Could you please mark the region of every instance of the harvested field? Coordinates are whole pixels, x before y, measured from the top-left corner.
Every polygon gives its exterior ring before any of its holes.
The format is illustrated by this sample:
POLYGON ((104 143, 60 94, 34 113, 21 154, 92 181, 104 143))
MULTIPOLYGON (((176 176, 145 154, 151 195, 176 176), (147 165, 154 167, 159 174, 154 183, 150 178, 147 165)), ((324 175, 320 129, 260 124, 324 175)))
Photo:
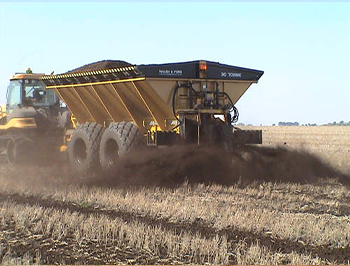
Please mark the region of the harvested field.
POLYGON ((121 161, 121 170, 112 176, 86 180, 75 178, 64 163, 47 166, 30 166, 11 170, 2 160, 0 179, 0 262, 4 264, 207 264, 350 264, 350 220, 349 159, 350 128, 318 128, 265 127, 263 133, 265 142, 264 147, 246 147, 231 153, 191 147, 159 150, 140 153, 121 161))
POLYGON ((294 126, 290 127, 254 127, 263 130, 264 141, 264 145, 269 146, 280 146, 287 147, 299 150, 306 150, 322 159, 329 164, 330 164, 337 169, 345 173, 350 174, 350 128, 346 126, 294 126))

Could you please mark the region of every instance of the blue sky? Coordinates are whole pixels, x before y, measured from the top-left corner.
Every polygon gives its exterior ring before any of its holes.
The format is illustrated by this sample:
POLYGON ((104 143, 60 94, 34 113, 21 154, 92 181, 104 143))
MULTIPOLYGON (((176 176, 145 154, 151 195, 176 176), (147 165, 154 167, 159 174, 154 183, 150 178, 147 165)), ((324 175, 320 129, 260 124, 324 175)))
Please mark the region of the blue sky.
POLYGON ((0 2, 0 103, 4 103, 9 76, 16 72, 20 72, 31 66, 34 72, 62 73, 88 63, 105 59, 122 60, 135 64, 164 63, 204 59, 232 65, 257 69, 266 71, 258 84, 253 85, 240 100, 237 104, 240 114, 240 122, 245 123, 269 125, 283 121, 297 121, 301 123, 315 123, 319 124, 350 119, 350 3, 293 3, 289 2, 273 3, 251 2, 247 3, 229 2, 212 3, 204 2, 183 3, 179 2, 155 3, 132 2, 128 3, 115 2, 97 3, 68 2, 54 3, 45 2, 31 3, 8 3, 0 2))

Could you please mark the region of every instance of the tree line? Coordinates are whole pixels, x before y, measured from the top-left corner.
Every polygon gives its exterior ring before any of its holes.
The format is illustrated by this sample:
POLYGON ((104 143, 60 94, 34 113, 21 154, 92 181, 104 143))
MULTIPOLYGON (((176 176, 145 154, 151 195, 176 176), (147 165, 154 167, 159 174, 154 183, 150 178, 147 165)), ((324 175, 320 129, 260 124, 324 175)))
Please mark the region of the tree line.
MULTIPOLYGON (((316 123, 312 123, 300 124, 297 122, 280 122, 279 121, 278 126, 317 126, 317 124, 316 123)), ((337 122, 336 121, 325 124, 322 124, 322 126, 350 126, 350 121, 346 122, 342 121, 337 122)), ((274 127, 277 124, 273 124, 274 127)))
MULTIPOLYGON (((285 122, 281 121, 277 123, 277 126, 319 126, 315 123, 309 123, 301 124, 298 122, 285 122)), ((321 126, 350 126, 350 121, 346 122, 342 121, 337 122, 336 121, 320 125, 321 126)), ((236 125, 239 126, 244 126, 246 125, 244 123, 240 123, 236 125)), ((251 124, 247 124, 246 126, 254 126, 251 124)), ((275 122, 272 126, 276 126, 275 122)), ((260 126, 262 126, 261 124, 260 126)))

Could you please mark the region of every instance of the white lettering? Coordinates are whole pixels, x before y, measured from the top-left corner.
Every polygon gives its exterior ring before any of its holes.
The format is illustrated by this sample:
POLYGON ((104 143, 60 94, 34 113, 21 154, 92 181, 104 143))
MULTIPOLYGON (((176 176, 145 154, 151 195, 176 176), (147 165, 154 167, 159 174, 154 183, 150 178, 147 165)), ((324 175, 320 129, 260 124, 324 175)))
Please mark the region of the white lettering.
POLYGON ((221 72, 221 77, 226 78, 226 77, 233 78, 241 78, 241 73, 227 72, 221 72))
POLYGON ((183 72, 182 70, 159 70, 159 75, 165 75, 176 76, 180 76, 184 73, 183 72))
POLYGON ((233 77, 231 78, 237 77, 241 77, 241 73, 236 73, 228 72, 229 77, 233 77))
POLYGON ((159 74, 162 75, 166 75, 170 74, 170 71, 168 70, 159 70, 159 74))

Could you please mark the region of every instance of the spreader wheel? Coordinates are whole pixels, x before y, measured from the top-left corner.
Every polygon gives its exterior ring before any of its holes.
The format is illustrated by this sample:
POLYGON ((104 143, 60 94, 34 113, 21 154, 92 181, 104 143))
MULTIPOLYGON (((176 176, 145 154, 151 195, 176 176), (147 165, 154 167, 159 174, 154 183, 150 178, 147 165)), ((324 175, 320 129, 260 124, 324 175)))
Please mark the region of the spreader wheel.
POLYGON ((142 135, 140 131, 137 126, 129 122, 117 122, 111 124, 105 131, 102 137, 100 148, 100 163, 103 171, 108 173, 112 172, 116 169, 119 158, 124 155, 130 152, 138 149, 142 144, 142 135))
POLYGON ((70 141, 68 147, 68 154, 70 166, 74 173, 83 178, 88 177, 94 176, 99 173, 100 168, 99 157, 99 147, 104 129, 102 125, 95 123, 85 123, 77 128, 73 133, 70 141))

